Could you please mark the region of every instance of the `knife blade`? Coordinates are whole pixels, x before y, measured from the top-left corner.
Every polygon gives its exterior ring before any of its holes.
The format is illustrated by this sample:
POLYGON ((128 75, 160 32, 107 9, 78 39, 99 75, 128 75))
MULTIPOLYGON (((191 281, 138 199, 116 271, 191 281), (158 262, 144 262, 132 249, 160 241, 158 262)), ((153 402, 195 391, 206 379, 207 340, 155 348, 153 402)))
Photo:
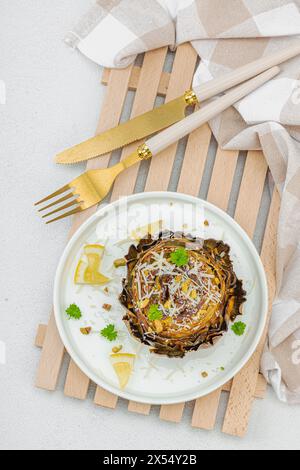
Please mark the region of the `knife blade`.
POLYGON ((111 152, 126 145, 144 138, 164 129, 184 118, 188 106, 201 102, 244 82, 274 66, 300 54, 300 43, 298 39, 296 43, 274 53, 254 61, 225 74, 221 77, 207 82, 193 90, 189 90, 182 96, 116 127, 71 148, 65 150, 56 156, 55 161, 62 164, 69 164, 82 162, 111 152))
POLYGON ((105 154, 155 133, 179 121, 185 117, 185 111, 188 105, 185 96, 181 96, 153 110, 143 114, 124 123, 97 136, 87 140, 77 145, 58 154, 55 159, 56 163, 62 163, 69 164, 76 163, 105 154))

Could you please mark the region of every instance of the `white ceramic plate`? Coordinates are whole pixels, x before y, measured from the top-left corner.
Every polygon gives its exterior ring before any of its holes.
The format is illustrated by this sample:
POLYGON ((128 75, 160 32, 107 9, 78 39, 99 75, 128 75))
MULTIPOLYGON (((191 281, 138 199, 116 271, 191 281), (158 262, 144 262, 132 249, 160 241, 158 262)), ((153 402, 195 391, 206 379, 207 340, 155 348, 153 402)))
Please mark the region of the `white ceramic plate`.
POLYGON ((267 285, 263 267, 256 249, 247 235, 231 217, 211 204, 193 197, 177 193, 163 192, 154 192, 135 195, 101 208, 97 213, 84 223, 69 242, 62 256, 56 274, 54 292, 54 303, 57 326, 63 342, 71 357, 83 372, 93 381, 105 389, 126 399, 144 403, 157 404, 170 404, 188 401, 208 394, 220 387, 232 378, 247 362, 257 347, 265 325, 267 313, 267 285), (166 358, 150 354, 148 348, 142 345, 130 336, 122 320, 124 310, 118 300, 118 295, 121 291, 121 282, 126 272, 126 268, 113 269, 113 261, 125 255, 131 242, 128 239, 133 230, 148 223, 162 220, 164 229, 179 230, 206 238, 222 239, 231 246, 231 256, 237 276, 243 280, 247 296, 243 316, 238 318, 247 325, 245 334, 239 338, 230 329, 213 348, 188 353, 184 359, 166 358), (105 243, 106 250, 101 269, 102 273, 114 279, 109 286, 109 295, 105 293, 102 287, 76 286, 73 281, 74 271, 86 243, 105 243), (118 381, 109 359, 112 346, 123 344, 123 352, 137 353, 133 375, 125 391, 119 390, 118 381), (114 323, 119 333, 117 341, 111 343, 100 336, 99 332, 109 323, 114 323), (71 303, 75 303, 81 308, 83 315, 79 321, 68 319, 65 310, 71 303), (92 326, 94 332, 87 336, 81 335, 80 328, 84 326, 92 326), (105 311, 101 306, 105 303, 113 304, 110 312, 105 311), (210 223, 207 227, 204 223, 205 219, 210 223), (206 378, 202 377, 204 372, 208 374, 206 378))

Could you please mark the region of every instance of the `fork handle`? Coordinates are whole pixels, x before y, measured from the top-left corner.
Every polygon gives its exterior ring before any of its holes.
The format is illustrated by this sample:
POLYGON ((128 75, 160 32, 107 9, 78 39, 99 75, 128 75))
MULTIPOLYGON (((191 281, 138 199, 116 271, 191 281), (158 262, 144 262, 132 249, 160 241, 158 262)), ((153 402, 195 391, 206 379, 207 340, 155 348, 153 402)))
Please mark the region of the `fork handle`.
POLYGON ((220 98, 205 106, 198 111, 192 114, 168 128, 146 141, 146 147, 148 147, 152 155, 156 155, 190 133, 231 106, 267 82, 278 74, 280 70, 279 67, 274 67, 237 87, 220 98))

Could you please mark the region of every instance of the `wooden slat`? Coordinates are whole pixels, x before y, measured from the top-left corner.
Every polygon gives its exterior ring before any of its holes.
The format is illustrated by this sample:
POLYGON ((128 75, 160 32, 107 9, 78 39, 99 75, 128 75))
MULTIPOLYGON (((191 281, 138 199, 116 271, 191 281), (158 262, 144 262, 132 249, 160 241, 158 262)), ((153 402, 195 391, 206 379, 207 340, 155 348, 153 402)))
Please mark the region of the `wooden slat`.
MULTIPOLYGON (((242 437, 246 434, 252 405, 254 397, 254 391, 257 385, 257 375, 259 370, 260 360, 265 342, 268 329, 268 321, 266 327, 258 348, 248 363, 238 375, 234 378, 222 430, 225 433, 236 436, 242 437)), ((262 258, 267 275, 269 290, 269 319, 271 312, 273 299, 274 299, 276 287, 275 277, 276 239, 277 227, 280 204, 280 198, 276 189, 273 196, 265 234, 262 251, 262 258)))
POLYGON ((185 403, 178 403, 180 404, 166 405, 162 405, 160 409, 160 419, 171 422, 175 423, 179 423, 181 421, 185 405, 185 403))
POLYGON ((108 408, 113 409, 116 407, 118 399, 119 398, 115 395, 98 386, 97 385, 96 392, 94 398, 94 402, 96 405, 108 408))
MULTIPOLYGON (((265 379, 262 374, 259 374, 258 377, 257 383, 254 396, 255 396, 255 398, 261 399, 265 398, 266 393, 267 389, 267 383, 265 379)), ((228 382, 223 386, 222 391, 226 392, 230 392, 231 390, 232 384, 232 380, 228 382)))
MULTIPOLYGON (((137 116, 154 108, 154 106, 160 79, 164 64, 167 52, 167 48, 164 48, 146 53, 144 59, 139 78, 139 80, 131 114, 132 118, 137 116)), ((112 191, 111 200, 114 201, 121 197, 132 194, 134 191, 136 181, 138 173, 139 165, 135 165, 124 172, 117 180, 112 191)), ((121 159, 123 159, 134 150, 135 150, 138 144, 136 142, 128 146, 122 151, 121 159)), ((101 395, 104 394, 106 406, 107 406, 108 397, 107 392, 97 387, 96 396, 97 396, 98 404, 101 400, 101 395)), ((140 414, 143 410, 146 415, 148 410, 148 405, 141 405, 139 409, 140 414)), ((112 395, 110 398, 112 402, 116 402, 117 398, 112 395)))
POLYGON ((199 194, 201 182, 204 170, 211 137, 211 132, 208 125, 205 125, 195 131, 189 136, 180 176, 178 184, 177 191, 187 194, 195 196, 199 194))
POLYGON ((218 207, 226 211, 227 209, 229 200, 234 178, 239 152, 235 151, 231 151, 223 150, 219 147, 217 151, 214 167, 208 193, 207 200, 218 207))
POLYGON ((252 239, 255 229, 265 182, 267 170, 267 165, 262 152, 254 151, 248 153, 243 176, 235 214, 235 219, 252 239))
POLYGON ((90 382, 89 378, 87 377, 75 363, 72 359, 70 362, 65 382, 64 391, 64 395, 81 400, 86 399, 90 382))
POLYGON ((208 430, 212 430, 214 428, 218 409, 221 392, 221 389, 220 389, 204 397, 200 398, 196 400, 193 412, 192 421, 192 426, 195 427, 208 430))
MULTIPOLYGON (((270 299, 274 298, 276 293, 276 261, 277 239, 278 217, 279 219, 280 204, 281 200, 278 192, 275 188, 273 195, 268 219, 261 253, 261 258, 267 275, 270 299)), ((268 325, 266 325, 266 330, 268 329, 268 325)))
POLYGON ((151 410, 151 405, 141 403, 133 402, 135 401, 130 401, 128 405, 128 411, 144 415, 149 415, 149 414, 151 410))
POLYGON ((52 311, 43 345, 36 381, 36 386, 40 388, 52 391, 56 389, 58 379, 62 364, 64 352, 64 346, 60 338, 55 321, 54 313, 52 311))
POLYGON ((36 380, 36 386, 48 390, 55 390, 63 360, 64 351, 65 349, 58 332, 53 312, 51 312, 45 339, 44 340, 42 352, 36 380))
MULTIPOLYGON (((170 74, 164 71, 161 75, 158 86, 158 95, 161 96, 165 96, 167 93, 168 88, 170 79, 170 74)), ((129 83, 129 90, 134 91, 138 88, 138 84, 140 79, 141 71, 141 67, 137 66, 133 67, 132 72, 129 83)), ((111 69, 104 69, 104 71, 102 77, 101 83, 107 85, 110 77, 111 69)), ((155 70, 154 67, 153 70, 155 70)))
MULTIPOLYGON (((177 51, 174 62, 168 90, 166 97, 167 102, 183 94, 186 90, 190 88, 192 81, 197 60, 197 54, 190 44, 184 44, 177 49, 177 51)), ((145 191, 152 191, 167 190, 168 188, 178 144, 175 144, 159 155, 155 156, 151 161, 145 191)))
POLYGON ((47 325, 41 324, 39 324, 36 335, 35 339, 35 343, 34 343, 36 347, 42 348, 43 346, 46 335, 47 325))
MULTIPOLYGON (((225 211, 228 205, 239 153, 236 150, 235 152, 223 150, 218 148, 215 161, 207 198, 207 200, 225 211)), ((195 427, 209 430, 214 428, 222 389, 220 388, 207 396, 196 399, 192 419, 192 426, 195 427)))
POLYGON ((265 398, 267 391, 267 389, 268 385, 266 380, 263 375, 259 373, 254 396, 256 398, 262 399, 265 398))

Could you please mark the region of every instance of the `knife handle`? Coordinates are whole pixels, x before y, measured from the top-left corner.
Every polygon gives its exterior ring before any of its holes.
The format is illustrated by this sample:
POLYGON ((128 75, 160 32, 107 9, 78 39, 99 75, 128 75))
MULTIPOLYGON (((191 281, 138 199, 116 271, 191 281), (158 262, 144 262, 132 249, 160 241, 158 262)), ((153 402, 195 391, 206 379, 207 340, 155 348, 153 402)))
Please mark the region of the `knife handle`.
POLYGON ((288 47, 252 62, 227 73, 223 76, 219 78, 211 80, 194 89, 195 94, 200 102, 204 101, 241 83, 252 78, 253 77, 300 54, 300 41, 296 44, 288 47))
POLYGON ((148 147, 152 155, 156 155, 170 146, 216 116, 235 103, 267 82, 278 74, 280 70, 279 67, 274 67, 237 87, 220 98, 205 106, 198 111, 192 114, 146 141, 146 147, 148 147))

